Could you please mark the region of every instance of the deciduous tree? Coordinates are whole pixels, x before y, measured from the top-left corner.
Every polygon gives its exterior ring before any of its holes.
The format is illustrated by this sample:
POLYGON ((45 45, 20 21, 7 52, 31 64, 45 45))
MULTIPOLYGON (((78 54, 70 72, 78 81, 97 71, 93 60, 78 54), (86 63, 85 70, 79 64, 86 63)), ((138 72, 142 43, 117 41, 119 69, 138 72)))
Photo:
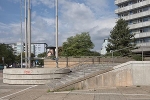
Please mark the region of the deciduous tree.
POLYGON ((65 56, 89 56, 90 50, 94 48, 94 45, 92 41, 91 42, 91 38, 88 32, 83 32, 85 33, 77 34, 75 35, 77 36, 72 36, 68 38, 67 37, 67 41, 63 43, 62 50, 62 55, 65 56))
POLYGON ((3 56, 4 58, 4 62, 7 64, 13 63, 15 60, 15 55, 13 54, 13 50, 9 45, 5 44, 0 44, 0 63, 3 63, 2 58, 3 56))

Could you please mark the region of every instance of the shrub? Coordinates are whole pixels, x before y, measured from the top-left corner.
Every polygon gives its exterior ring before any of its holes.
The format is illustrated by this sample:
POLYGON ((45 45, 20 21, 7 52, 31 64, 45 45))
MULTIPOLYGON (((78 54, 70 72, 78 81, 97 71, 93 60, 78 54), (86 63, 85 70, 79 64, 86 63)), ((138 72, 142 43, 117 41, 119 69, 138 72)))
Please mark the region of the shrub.
POLYGON ((142 59, 141 55, 133 55, 132 58, 137 61, 142 61, 142 59))

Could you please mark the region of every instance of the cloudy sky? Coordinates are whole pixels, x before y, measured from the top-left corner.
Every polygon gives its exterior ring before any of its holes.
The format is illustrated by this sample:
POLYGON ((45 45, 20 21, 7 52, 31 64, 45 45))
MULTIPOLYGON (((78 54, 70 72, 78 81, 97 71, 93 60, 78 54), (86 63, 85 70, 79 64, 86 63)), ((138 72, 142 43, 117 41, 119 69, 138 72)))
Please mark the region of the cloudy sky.
MULTIPOLYGON (((58 8, 59 24, 59 46, 61 46, 63 42, 65 42, 68 37, 73 36, 82 32, 89 32, 91 37, 91 39, 95 46, 94 50, 98 51, 99 52, 104 39, 108 37, 110 33, 115 24, 115 20, 116 16, 114 12, 116 8, 114 4, 114 0, 58 0, 59 10, 58 8)), ((50 47, 50 45, 55 46, 55 0, 31 0, 32 4, 31 3, 32 14, 31 12, 32 20, 31 24, 32 22, 32 27, 31 31, 32 33, 32 37, 31 42, 42 42, 47 43, 50 47)), ((0 0, 0 43, 13 43, 21 41, 21 18, 22 20, 22 29, 23 39, 24 37, 24 0, 22 0, 22 13, 20 13, 21 11, 20 7, 21 3, 20 0, 0 0)))

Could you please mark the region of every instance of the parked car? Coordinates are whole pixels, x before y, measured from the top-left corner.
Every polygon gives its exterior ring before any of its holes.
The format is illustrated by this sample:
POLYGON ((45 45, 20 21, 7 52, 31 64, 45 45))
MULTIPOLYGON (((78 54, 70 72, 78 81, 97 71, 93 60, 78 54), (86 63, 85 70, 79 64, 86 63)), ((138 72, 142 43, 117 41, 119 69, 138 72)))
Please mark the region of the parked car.
POLYGON ((2 64, 0 64, 0 70, 3 70, 4 69, 4 65, 2 64))

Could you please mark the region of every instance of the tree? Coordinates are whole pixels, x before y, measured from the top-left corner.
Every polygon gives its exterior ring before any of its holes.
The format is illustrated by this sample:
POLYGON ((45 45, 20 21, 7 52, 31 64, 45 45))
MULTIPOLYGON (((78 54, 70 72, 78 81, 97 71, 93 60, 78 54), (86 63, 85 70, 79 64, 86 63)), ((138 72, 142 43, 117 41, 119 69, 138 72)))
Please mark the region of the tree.
POLYGON ((131 50, 135 47, 134 41, 135 40, 134 35, 135 34, 130 34, 129 27, 128 28, 128 23, 123 19, 119 19, 116 23, 116 24, 113 29, 110 33, 110 37, 108 38, 108 42, 109 42, 106 48, 107 52, 111 52, 111 51, 115 53, 117 55, 123 56, 127 56, 131 54, 131 50), (115 51, 117 52, 114 52, 115 51))
MULTIPOLYGON (((46 54, 48 53, 44 52, 40 54, 38 54, 38 57, 46 57, 48 55, 46 54)), ((38 64, 43 65, 44 65, 44 60, 40 59, 38 60, 38 64)))
POLYGON ((4 58, 4 60, 6 64, 9 64, 14 62, 15 60, 15 55, 13 54, 13 50, 9 45, 5 44, 0 44, 0 63, 3 63, 2 58, 3 56, 4 58))
MULTIPOLYGON (((20 64, 21 60, 21 52, 18 56, 17 55, 15 59, 17 63, 18 61, 20 64)), ((22 52, 23 63, 24 61, 25 63, 25 52, 22 52)), ((31 58, 35 57, 35 56, 32 52, 31 54, 31 58)))
POLYGON ((100 53, 96 51, 90 51, 89 55, 90 54, 89 56, 100 56, 100 53))
POLYGON ((88 56, 90 52, 91 51, 89 50, 94 48, 94 44, 92 43, 91 38, 88 32, 84 32, 80 34, 76 34, 76 36, 72 36, 68 38, 67 37, 67 41, 63 43, 62 50, 62 55, 65 56, 88 56))
POLYGON ((40 54, 38 54, 38 57, 46 57, 48 55, 46 54, 48 53, 44 52, 40 54))

